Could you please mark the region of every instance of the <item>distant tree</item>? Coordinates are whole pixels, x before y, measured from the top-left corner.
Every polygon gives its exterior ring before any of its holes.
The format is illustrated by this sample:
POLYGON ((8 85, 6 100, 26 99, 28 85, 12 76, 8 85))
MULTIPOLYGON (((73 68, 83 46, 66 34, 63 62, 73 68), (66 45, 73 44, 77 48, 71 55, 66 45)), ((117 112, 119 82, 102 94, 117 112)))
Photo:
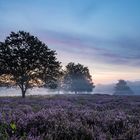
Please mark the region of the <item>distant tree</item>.
POLYGON ((133 95, 134 94, 130 87, 128 85, 127 87, 127 82, 124 80, 118 80, 120 81, 116 84, 115 89, 114 95, 133 95))
POLYGON ((65 90, 77 93, 80 92, 92 92, 92 91, 95 86, 93 85, 92 78, 89 72, 89 69, 80 64, 69 63, 66 67, 66 69, 64 77, 63 86, 65 90))
POLYGON ((56 52, 52 50, 49 49, 48 46, 41 42, 38 38, 33 36, 29 33, 22 31, 16 32, 18 33, 11 32, 10 36, 7 37, 5 41, 0 43, 0 74, 2 75, 4 74, 11 75, 12 79, 15 83, 15 84, 19 86, 22 92, 22 96, 24 99, 26 91, 30 86, 31 88, 31 82, 35 83, 38 79, 43 80, 44 84, 49 85, 49 82, 55 81, 60 69, 60 62, 57 61, 56 56, 56 52))

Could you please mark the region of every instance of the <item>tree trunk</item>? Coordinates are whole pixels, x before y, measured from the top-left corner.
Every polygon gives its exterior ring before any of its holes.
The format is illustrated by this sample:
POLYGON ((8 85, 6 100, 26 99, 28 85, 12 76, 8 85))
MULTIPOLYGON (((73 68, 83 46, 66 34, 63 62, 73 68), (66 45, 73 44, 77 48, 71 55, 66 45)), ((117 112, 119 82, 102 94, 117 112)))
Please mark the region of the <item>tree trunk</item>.
POLYGON ((25 94, 27 89, 26 85, 22 84, 18 86, 21 88, 22 95, 22 98, 25 98, 25 94))
POLYGON ((26 91, 24 90, 22 90, 22 98, 25 98, 25 95, 26 91))

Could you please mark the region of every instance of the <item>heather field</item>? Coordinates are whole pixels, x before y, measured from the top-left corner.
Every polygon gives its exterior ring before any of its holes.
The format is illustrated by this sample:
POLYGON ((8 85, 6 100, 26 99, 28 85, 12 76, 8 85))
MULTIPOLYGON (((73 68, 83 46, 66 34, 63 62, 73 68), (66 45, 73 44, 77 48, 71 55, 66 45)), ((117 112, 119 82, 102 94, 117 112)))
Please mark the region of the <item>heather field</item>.
POLYGON ((24 99, 20 97, 0 97, 0 140, 140 140, 140 96, 122 96, 100 95, 47 95, 45 96, 30 96, 24 99))

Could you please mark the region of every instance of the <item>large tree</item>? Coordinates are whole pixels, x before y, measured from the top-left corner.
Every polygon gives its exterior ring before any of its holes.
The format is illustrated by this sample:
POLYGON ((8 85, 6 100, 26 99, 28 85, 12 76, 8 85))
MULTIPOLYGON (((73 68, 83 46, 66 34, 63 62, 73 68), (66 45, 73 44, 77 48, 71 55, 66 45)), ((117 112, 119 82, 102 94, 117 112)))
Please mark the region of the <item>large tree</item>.
POLYGON ((92 78, 89 72, 89 70, 86 66, 85 68, 83 65, 80 64, 70 63, 66 66, 66 70, 65 72, 63 86, 65 90, 77 93, 80 92, 92 92, 92 91, 95 86, 93 85, 92 78))
POLYGON ((114 95, 133 95, 134 94, 130 87, 128 86, 126 81, 124 80, 119 80, 115 87, 115 90, 114 95))
POLYGON ((34 84, 38 79, 43 80, 45 84, 49 85, 49 82, 52 83, 52 81, 56 81, 57 77, 59 74, 60 66, 60 62, 57 61, 56 56, 56 52, 52 50, 49 49, 47 45, 46 45, 42 42, 36 37, 32 36, 29 32, 20 31, 16 33, 12 32, 11 33, 8 37, 6 37, 5 41, 0 43, 0 73, 1 75, 5 74, 10 76, 9 77, 15 82, 15 84, 19 86, 22 92, 22 96, 24 99, 27 89, 31 86, 31 82, 33 86, 34 84))

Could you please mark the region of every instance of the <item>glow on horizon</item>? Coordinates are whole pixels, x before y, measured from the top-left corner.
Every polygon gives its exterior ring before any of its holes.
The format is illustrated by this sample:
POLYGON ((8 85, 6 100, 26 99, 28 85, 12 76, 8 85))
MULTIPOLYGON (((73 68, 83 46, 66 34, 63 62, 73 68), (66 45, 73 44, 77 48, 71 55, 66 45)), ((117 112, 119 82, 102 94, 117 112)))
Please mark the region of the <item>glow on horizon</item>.
MULTIPOLYGON (((84 54, 81 54, 77 55, 77 51, 76 50, 74 51, 69 50, 69 45, 67 45, 63 42, 57 42, 57 44, 59 44, 56 49, 57 53, 58 61, 59 59, 62 63, 64 69, 68 62, 72 62, 84 64, 84 65, 89 67, 90 72, 92 76, 93 82, 96 84, 106 84, 115 83, 120 79, 124 79, 130 81, 136 81, 140 80, 139 76, 140 74, 140 69, 135 66, 123 65, 122 63, 121 65, 117 64, 116 65, 105 62, 101 62, 104 61, 99 59, 93 58, 96 60, 94 61, 89 59, 88 56, 88 54, 85 50, 84 54)), ((48 41, 48 46, 52 46, 53 49, 55 44, 53 40, 48 40, 46 41, 44 39, 44 42, 47 42, 48 41)), ((75 48, 75 45, 74 46, 75 48)))
POLYGON ((13 0, 15 1, 8 0, 0 1, 0 32, 1 30, 0 39, 1 42, 11 31, 15 31, 22 30, 29 32, 34 35, 47 44, 49 48, 56 50, 58 59, 62 62, 62 65, 65 65, 70 62, 74 62, 83 64, 86 66, 88 66, 93 78, 93 82, 96 84, 101 83, 108 83, 115 82, 119 79, 132 80, 140 80, 140 22, 140 0, 116 0, 118 1, 108 0, 105 1, 101 0, 88 0, 84 1, 78 0, 73 0, 69 1, 63 0, 42 0, 38 1, 32 0, 13 0))

